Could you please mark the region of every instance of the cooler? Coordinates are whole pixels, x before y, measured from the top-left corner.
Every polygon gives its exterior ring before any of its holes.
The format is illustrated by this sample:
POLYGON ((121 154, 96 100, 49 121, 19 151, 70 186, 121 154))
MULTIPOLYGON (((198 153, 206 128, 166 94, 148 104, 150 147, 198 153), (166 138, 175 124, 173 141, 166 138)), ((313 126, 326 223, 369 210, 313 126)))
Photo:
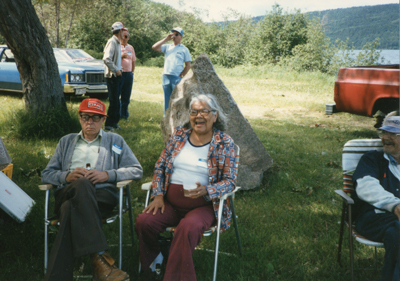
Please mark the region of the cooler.
POLYGON ((34 205, 35 201, 31 198, 19 187, 3 173, 0 171, 0 208, 2 209, 17 221, 20 222, 24 222, 27 214, 30 212, 32 206, 34 205))

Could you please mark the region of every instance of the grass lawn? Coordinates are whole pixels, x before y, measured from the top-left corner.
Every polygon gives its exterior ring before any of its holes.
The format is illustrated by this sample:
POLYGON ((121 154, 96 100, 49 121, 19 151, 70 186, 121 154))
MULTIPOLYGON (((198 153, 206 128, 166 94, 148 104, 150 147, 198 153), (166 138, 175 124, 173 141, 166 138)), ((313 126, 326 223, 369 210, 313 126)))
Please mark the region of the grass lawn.
MULTIPOLYGON (((333 101, 333 85, 335 77, 314 73, 295 73, 272 67, 242 67, 233 69, 215 68, 234 98, 274 161, 272 168, 265 173, 262 186, 255 190, 239 192, 235 201, 244 253, 239 257, 233 228, 222 234, 218 267, 218 280, 349 280, 349 265, 348 244, 345 239, 341 268, 336 261, 341 203, 333 191, 341 188, 341 149, 350 138, 375 138, 374 119, 342 113, 325 116, 325 104, 333 101)), ((43 280, 43 231, 44 193, 36 188, 40 181, 39 172, 44 169, 54 151, 58 140, 32 139, 15 139, 15 113, 25 105, 22 98, 10 95, 0 95, 0 134, 13 160, 14 168, 13 180, 35 200, 36 204, 24 223, 18 223, 0 210, 0 255, 1 265, 0 280, 43 280)), ((121 133, 144 168, 144 179, 131 185, 135 216, 142 211, 145 195, 140 189, 141 183, 151 180, 153 166, 164 146, 159 125, 163 115, 163 98, 160 68, 137 67, 130 110, 131 118, 129 122, 120 121, 121 133)), ((384 251, 378 250, 378 271, 374 271, 373 248, 355 244, 355 275, 357 280, 379 280, 384 251)), ((206 249, 213 249, 214 238, 204 238, 194 256, 198 281, 212 280, 213 254, 206 249)), ((124 248, 124 268, 135 281, 138 270, 138 248, 137 244, 124 248)), ((110 244, 115 244, 117 240, 117 224, 104 226, 110 244)), ((76 260, 77 270, 83 267, 83 272, 90 272, 90 266, 86 257, 76 260)), ((80 99, 70 99, 67 105, 75 119, 80 99)), ((117 247, 112 247, 111 254, 117 257, 117 247)), ((130 240, 126 226, 126 241, 130 240)))

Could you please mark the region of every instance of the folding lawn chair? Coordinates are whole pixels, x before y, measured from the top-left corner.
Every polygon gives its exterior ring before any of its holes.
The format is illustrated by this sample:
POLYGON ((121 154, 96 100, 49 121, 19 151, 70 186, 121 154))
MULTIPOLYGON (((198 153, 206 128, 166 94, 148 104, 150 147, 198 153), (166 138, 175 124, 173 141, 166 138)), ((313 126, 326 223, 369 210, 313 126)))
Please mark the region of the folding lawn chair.
MULTIPOLYGON (((132 209, 131 197, 129 184, 133 181, 131 180, 127 180, 116 183, 119 190, 119 203, 117 206, 118 209, 113 212, 108 218, 103 220, 103 223, 111 223, 119 219, 119 240, 118 244, 119 252, 118 266, 121 270, 122 264, 122 255, 123 235, 122 231, 123 221, 123 214, 128 211, 129 215, 131 235, 131 242, 133 247, 134 241, 134 225, 132 209)), ((50 184, 45 184, 43 185, 39 185, 40 190, 46 191, 45 200, 45 208, 44 227, 45 225, 44 234, 45 254, 44 258, 45 274, 47 269, 49 251, 48 246, 48 241, 49 227, 59 225, 59 221, 57 218, 49 217, 49 212, 50 190, 54 188, 54 186, 50 184)))

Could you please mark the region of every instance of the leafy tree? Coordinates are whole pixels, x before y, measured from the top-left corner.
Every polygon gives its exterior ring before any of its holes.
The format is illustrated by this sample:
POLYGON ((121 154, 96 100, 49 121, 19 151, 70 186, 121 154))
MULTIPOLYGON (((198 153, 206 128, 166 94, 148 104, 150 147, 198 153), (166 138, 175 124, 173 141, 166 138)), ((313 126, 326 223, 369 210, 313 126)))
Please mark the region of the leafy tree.
POLYGON ((152 45, 163 38, 174 26, 177 16, 177 11, 168 5, 156 3, 148 0, 136 0, 133 7, 128 14, 129 18, 123 22, 129 29, 131 37, 130 42, 135 49, 137 57, 142 60, 146 60, 152 57, 156 57, 160 55, 159 53, 152 50, 152 45))
POLYGON ((307 25, 307 39, 305 44, 300 44, 295 46, 292 50, 293 56, 287 57, 282 63, 289 66, 293 69, 300 71, 315 71, 328 72, 332 57, 334 55, 329 38, 325 34, 322 27, 321 23, 318 19, 314 19, 309 21, 307 25))
POLYGON ((252 35, 252 29, 253 29, 251 17, 240 14, 232 9, 230 17, 236 18, 236 20, 229 23, 227 19, 229 15, 225 15, 225 21, 221 28, 220 40, 217 55, 215 58, 216 63, 226 67, 233 67, 237 65, 241 65, 245 62, 245 58, 248 47, 248 42, 252 35))
POLYGON ((112 36, 111 25, 118 19, 118 11, 116 11, 111 3, 107 1, 96 1, 91 5, 90 9, 84 9, 72 27, 72 33, 69 40, 70 47, 87 50, 91 50, 95 52, 102 53, 108 38, 112 36))
POLYGON ((372 42, 367 43, 363 46, 362 50, 357 56, 355 63, 355 65, 372 65, 381 64, 384 62, 384 58, 380 59, 381 51, 376 49, 380 46, 379 38, 378 38, 372 42))
POLYGON ((357 56, 354 51, 354 46, 350 48, 348 44, 349 40, 343 41, 337 39, 334 46, 331 47, 334 53, 332 60, 329 66, 329 73, 335 74, 342 67, 346 67, 368 65, 377 65, 383 63, 383 59, 379 59, 381 51, 377 50, 379 46, 379 38, 370 43, 365 44, 362 50, 357 56))
POLYGON ((283 13, 283 9, 276 3, 273 7, 272 12, 268 13, 257 25, 251 41, 249 43, 248 61, 254 64, 272 63, 276 63, 286 56, 292 55, 292 51, 294 47, 300 44, 305 44, 307 40, 307 21, 304 15, 297 10, 292 14, 287 12, 283 13))

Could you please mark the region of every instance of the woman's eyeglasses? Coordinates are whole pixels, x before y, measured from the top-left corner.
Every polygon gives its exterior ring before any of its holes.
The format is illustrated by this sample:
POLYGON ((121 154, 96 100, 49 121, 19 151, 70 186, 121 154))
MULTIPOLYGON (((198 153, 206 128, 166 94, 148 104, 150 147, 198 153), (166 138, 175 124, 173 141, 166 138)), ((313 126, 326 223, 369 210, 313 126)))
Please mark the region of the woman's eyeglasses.
POLYGON ((209 114, 209 113, 213 112, 213 110, 203 109, 199 110, 191 109, 189 111, 190 116, 197 116, 199 112, 200 114, 200 115, 204 116, 208 116, 209 114))

